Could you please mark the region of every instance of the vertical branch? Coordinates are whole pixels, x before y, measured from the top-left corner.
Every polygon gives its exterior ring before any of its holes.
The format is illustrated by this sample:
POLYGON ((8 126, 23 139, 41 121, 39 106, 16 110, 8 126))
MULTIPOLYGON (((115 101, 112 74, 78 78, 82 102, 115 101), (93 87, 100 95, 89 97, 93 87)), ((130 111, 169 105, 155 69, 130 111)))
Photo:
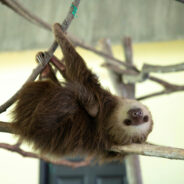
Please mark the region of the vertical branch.
MULTIPOLYGON (((133 184, 142 184, 141 173, 140 169, 140 165, 139 161, 138 156, 134 155, 135 156, 127 156, 127 159, 125 160, 127 173, 128 183, 133 184)), ((127 98, 134 98, 135 92, 135 86, 130 84, 124 84, 122 80, 122 75, 117 73, 117 72, 110 70, 110 75, 113 82, 113 84, 118 94, 118 95, 123 96, 127 98)), ((125 52, 126 63, 129 65, 133 65, 133 57, 132 50, 131 39, 129 38, 125 38, 123 43, 125 52)), ((110 40, 106 39, 105 38, 102 42, 104 51, 113 57, 113 55, 111 47, 110 40)), ((112 62, 108 60, 110 59, 106 59, 106 63, 109 64, 112 62)))
MULTIPOLYGON (((121 76, 122 75, 112 70, 109 70, 110 77, 113 83, 113 86, 118 94, 118 95, 122 95, 119 92, 121 91, 122 87, 121 85, 123 85, 121 79, 122 81, 121 76)), ((110 39, 103 39, 101 42, 103 47, 103 51, 113 57, 113 51, 112 53, 111 43, 110 39)), ((109 66, 112 62, 112 60, 108 58, 105 58, 105 61, 108 66, 109 63, 109 66)))
MULTIPOLYGON (((129 183, 132 184, 142 184, 142 180, 141 173, 140 163, 139 159, 137 155, 130 155, 132 156, 127 156, 126 161, 125 159, 126 165, 127 175, 129 183)), ((125 37, 123 41, 123 46, 125 55, 125 59, 126 63, 133 65, 133 55, 131 39, 130 37, 125 37)), ((135 85, 133 84, 123 84, 122 93, 124 90, 124 94, 127 94, 123 97, 130 98, 135 98, 135 85)))
MULTIPOLYGON (((132 48, 131 39, 130 37, 125 37, 123 40, 123 45, 125 57, 125 62, 131 65, 133 65, 133 52, 132 48)), ((122 89, 123 96, 127 98, 134 98, 135 94, 135 85, 129 84, 125 84, 123 85, 124 89, 123 91, 122 89)))

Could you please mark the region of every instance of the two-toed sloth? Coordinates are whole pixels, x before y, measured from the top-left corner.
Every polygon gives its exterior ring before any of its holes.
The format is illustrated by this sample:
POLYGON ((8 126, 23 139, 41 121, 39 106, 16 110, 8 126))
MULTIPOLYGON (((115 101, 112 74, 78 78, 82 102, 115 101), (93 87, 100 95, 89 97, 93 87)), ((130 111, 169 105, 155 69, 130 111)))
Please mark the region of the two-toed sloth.
POLYGON ((12 126, 13 130, 21 139, 33 144, 34 149, 40 150, 40 154, 47 154, 59 157, 67 155, 80 154, 92 155, 104 159, 118 156, 109 151, 113 145, 123 145, 133 143, 143 143, 152 129, 152 118, 148 108, 139 102, 138 101, 112 95, 109 91, 103 89, 98 80, 97 76, 88 69, 83 59, 76 51, 63 32, 59 24, 54 24, 54 31, 55 37, 63 53, 65 61, 65 73, 66 83, 59 84, 50 79, 42 81, 30 82, 23 86, 18 96, 17 103, 14 112, 14 120, 12 126))

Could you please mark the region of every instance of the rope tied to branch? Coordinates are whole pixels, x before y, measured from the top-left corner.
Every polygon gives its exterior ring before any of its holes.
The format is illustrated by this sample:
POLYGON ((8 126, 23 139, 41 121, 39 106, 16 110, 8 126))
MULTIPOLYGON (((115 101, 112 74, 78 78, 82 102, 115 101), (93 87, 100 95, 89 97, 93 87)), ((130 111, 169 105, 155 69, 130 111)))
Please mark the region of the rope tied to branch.
POLYGON ((76 13, 77 13, 78 8, 73 4, 70 6, 74 8, 73 9, 72 13, 74 17, 77 17, 76 13))

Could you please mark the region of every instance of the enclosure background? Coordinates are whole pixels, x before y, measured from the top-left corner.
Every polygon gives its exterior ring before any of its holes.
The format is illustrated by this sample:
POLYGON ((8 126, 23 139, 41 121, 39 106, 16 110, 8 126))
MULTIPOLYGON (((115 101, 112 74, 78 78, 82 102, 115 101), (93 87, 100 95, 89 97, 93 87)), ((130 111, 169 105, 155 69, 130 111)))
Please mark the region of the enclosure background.
MULTIPOLYGON (((103 37, 107 37, 111 38, 113 42, 118 43, 123 36, 131 36, 134 42, 138 42, 162 40, 173 40, 175 39, 184 38, 184 5, 174 0, 114 0, 82 0, 75 20, 70 26, 69 31, 74 35, 84 40, 88 43, 92 43, 94 44, 103 37)), ((26 20, 22 19, 11 10, 6 7, 1 5, 0 8, 0 38, 1 42, 0 46, 0 50, 28 49, 45 47, 52 43, 53 37, 51 33, 31 24, 26 20)), ((52 25, 55 22, 61 22, 64 18, 72 1, 73 0, 38 0, 34 1, 26 0, 17 0, 21 3, 35 14, 52 25)))

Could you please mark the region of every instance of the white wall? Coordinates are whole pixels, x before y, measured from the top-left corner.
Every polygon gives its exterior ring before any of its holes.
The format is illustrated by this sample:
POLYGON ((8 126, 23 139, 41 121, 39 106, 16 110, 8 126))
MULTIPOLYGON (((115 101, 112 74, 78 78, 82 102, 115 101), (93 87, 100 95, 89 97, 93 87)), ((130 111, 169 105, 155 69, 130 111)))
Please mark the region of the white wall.
MULTIPOLYGON (((184 133, 183 135, 184 125, 183 107, 184 101, 184 92, 180 92, 165 96, 157 97, 143 101, 151 110, 154 120, 154 126, 153 131, 147 140, 157 144, 180 147, 184 147, 184 133)), ((31 52, 8 53, 0 53, 0 82, 1 86, 0 93, 0 105, 4 102, 20 87, 31 72, 35 65, 34 58, 37 51, 29 51, 31 52)), ((17 154, 0 149, 0 183, 5 184, 20 184, 24 183, 29 184, 38 184, 39 164, 38 160, 34 159, 24 158, 17 154)), ((161 183, 174 184, 172 183, 180 184, 184 183, 183 170, 184 172, 184 165, 183 161, 170 160, 158 158, 145 157, 141 157, 142 174, 143 176, 144 184, 150 184, 161 183)), ((175 42, 142 44, 134 44, 134 51, 135 63, 140 67, 144 61, 145 62, 163 65, 172 64, 183 61, 184 57, 183 47, 184 49, 184 41, 179 41, 175 42)), ((108 73, 104 69, 99 67, 103 59, 89 52, 82 50, 80 52, 92 69, 100 76, 100 80, 105 87, 109 88, 113 91, 111 84, 108 80, 108 73)), ((137 96, 161 89, 158 85, 150 82, 145 83, 142 83, 137 86, 137 96)), ((180 84, 184 84, 184 73, 157 75, 168 80, 180 84)), ((8 134, 0 133, 0 142, 15 142, 15 138, 8 134)), ((113 49, 117 58, 123 59, 122 47, 116 45, 113 49)), ((0 120, 10 121, 7 115, 8 112, 0 115, 0 120)))
MULTIPOLYGON (((35 65, 33 61, 34 57, 33 53, 27 52, 21 53, 0 53, 0 82, 1 86, 0 91, 0 104, 6 101, 10 96, 14 94, 23 83, 35 65)), ((0 184, 24 184, 22 183, 30 184, 38 184, 39 164, 38 160, 29 158, 24 158, 18 154, 0 149, 0 184)), ((11 136, 10 134, 0 133, 0 142, 14 143, 16 141, 15 137, 11 136)), ((0 119, 2 121, 10 121, 9 111, 1 114, 0 119)))

